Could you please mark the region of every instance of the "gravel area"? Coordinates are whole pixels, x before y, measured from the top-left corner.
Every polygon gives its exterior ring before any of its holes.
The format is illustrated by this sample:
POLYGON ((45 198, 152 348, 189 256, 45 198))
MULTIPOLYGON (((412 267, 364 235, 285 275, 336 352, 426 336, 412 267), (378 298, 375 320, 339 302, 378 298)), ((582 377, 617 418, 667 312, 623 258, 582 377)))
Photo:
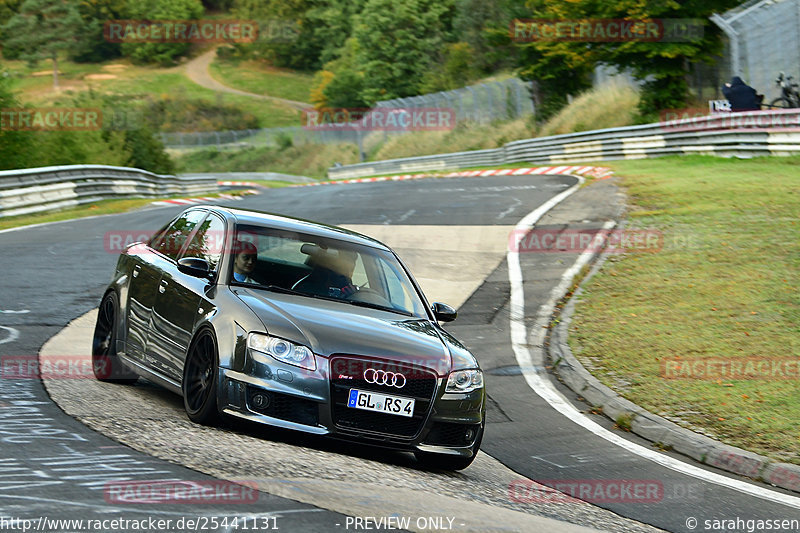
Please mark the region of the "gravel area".
MULTIPOLYGON (((67 413, 93 429, 141 452, 221 478, 233 481, 257 481, 263 491, 355 516, 367 514, 409 515, 457 513, 465 524, 461 531, 514 531, 524 527, 526 517, 547 517, 587 527, 611 531, 642 532, 659 530, 586 503, 518 502, 510 497, 509 484, 525 479, 483 452, 466 471, 451 473, 434 472, 417 469, 412 454, 377 450, 346 443, 274 429, 254 424, 234 422, 223 428, 211 428, 192 424, 184 414, 181 398, 142 379, 134 387, 109 384, 89 379, 46 379, 45 386, 52 399, 67 413)), ((89 357, 89 342, 95 319, 95 311, 76 320, 43 347, 39 358, 64 355, 89 357)), ((554 493, 552 489, 535 484, 544 493, 554 493)))

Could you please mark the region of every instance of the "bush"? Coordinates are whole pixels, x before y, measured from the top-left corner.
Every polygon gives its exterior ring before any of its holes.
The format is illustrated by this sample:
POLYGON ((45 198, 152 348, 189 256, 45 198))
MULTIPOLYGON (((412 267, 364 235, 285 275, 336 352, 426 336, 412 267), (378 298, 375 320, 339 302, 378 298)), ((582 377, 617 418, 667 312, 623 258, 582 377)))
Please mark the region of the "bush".
POLYGON ((183 131, 201 132, 206 131, 220 131, 254 129, 261 127, 257 117, 233 105, 226 104, 221 101, 213 102, 202 100, 189 99, 181 96, 171 96, 166 98, 156 99, 149 98, 140 107, 150 126, 153 130, 166 132, 183 131))
MULTIPOLYGON (((141 0, 129 3, 129 11, 128 18, 133 19, 156 20, 186 20, 199 19, 204 13, 203 4, 198 0, 141 0)), ((155 63, 163 65, 174 64, 178 57, 185 54, 190 48, 190 43, 161 43, 157 42, 139 43, 124 42, 121 46, 122 53, 136 62, 141 63, 155 63)))

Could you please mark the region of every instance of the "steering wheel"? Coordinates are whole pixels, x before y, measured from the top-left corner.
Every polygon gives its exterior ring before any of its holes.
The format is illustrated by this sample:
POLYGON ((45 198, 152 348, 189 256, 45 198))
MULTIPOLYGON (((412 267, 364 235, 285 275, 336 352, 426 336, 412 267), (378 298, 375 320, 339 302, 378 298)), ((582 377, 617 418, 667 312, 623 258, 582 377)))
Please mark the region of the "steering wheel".
POLYGON ((392 302, 384 297, 381 293, 374 289, 361 286, 354 292, 345 298, 348 300, 357 301, 388 307, 393 307, 392 302))

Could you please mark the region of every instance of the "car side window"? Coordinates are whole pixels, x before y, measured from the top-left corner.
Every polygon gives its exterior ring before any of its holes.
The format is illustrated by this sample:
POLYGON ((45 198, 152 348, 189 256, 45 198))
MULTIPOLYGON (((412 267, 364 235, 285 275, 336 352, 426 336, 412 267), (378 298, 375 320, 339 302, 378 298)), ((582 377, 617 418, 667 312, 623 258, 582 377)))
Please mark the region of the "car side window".
POLYGON ((352 277, 351 275, 352 284, 358 286, 363 286, 366 288, 370 288, 368 277, 365 268, 362 255, 358 253, 357 259, 353 273, 352 277))
POLYGON ((152 248, 172 259, 176 260, 179 253, 194 228, 205 217, 206 212, 197 210, 195 211, 190 211, 181 216, 173 223, 159 236, 155 240, 151 245, 152 248))
POLYGON ((398 272, 393 269, 398 268, 382 260, 378 261, 383 272, 384 278, 389 295, 389 299, 393 302, 400 304, 403 309, 413 309, 412 299, 408 292, 410 288, 410 286, 401 282, 398 272))
POLYGON ((224 247, 225 239, 225 225, 222 219, 212 214, 210 214, 199 226, 195 234, 182 257, 194 257, 204 259, 208 262, 212 270, 216 270, 224 247))

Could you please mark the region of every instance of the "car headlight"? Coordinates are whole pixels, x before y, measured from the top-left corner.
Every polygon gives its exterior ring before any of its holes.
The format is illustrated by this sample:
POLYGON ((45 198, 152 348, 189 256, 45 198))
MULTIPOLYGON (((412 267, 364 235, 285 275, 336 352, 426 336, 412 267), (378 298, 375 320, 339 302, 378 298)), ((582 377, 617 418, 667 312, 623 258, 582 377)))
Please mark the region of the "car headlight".
POLYGON ((451 372, 448 377, 446 388, 445 392, 462 393, 471 392, 477 389, 483 388, 483 376, 481 370, 474 369, 470 370, 462 370, 451 372))
POLYGON ((309 370, 316 370, 316 360, 312 351, 308 348, 277 337, 270 336, 265 334, 251 332, 248 336, 248 348, 255 351, 266 354, 281 362, 309 370))

